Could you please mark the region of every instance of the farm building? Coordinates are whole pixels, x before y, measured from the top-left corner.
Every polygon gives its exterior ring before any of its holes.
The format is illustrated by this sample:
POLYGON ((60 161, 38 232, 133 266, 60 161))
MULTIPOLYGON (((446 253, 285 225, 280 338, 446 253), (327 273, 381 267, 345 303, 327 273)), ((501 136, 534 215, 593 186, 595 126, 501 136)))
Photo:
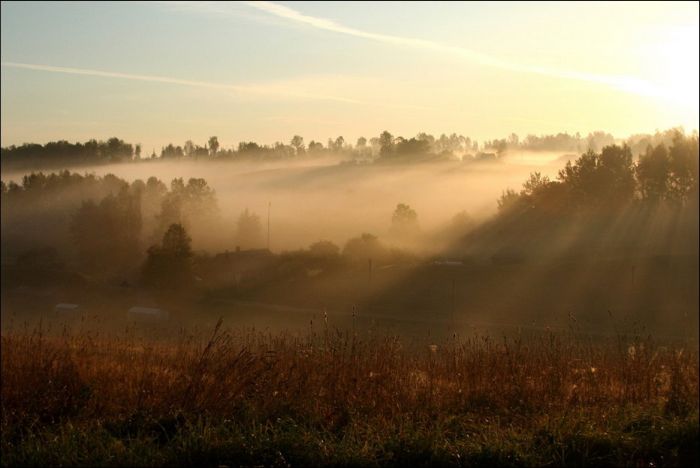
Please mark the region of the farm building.
POLYGON ((274 263, 275 257, 269 250, 265 249, 242 250, 238 249, 234 252, 227 252, 219 254, 205 262, 200 263, 200 268, 202 276, 208 283, 217 285, 228 284, 237 284, 244 280, 259 277, 274 263))

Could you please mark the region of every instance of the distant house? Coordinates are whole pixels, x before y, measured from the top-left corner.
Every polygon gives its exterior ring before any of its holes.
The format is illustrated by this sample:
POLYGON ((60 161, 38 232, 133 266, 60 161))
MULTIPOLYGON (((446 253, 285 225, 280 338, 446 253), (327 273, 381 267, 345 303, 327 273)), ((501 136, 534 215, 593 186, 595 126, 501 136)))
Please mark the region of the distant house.
POLYGON ((238 249, 234 252, 228 251, 218 254, 201 265, 201 276, 210 283, 219 284, 237 284, 241 281, 259 276, 264 271, 273 264, 275 257, 268 249, 260 249, 242 250, 238 249))
POLYGON ((133 306, 127 312, 127 321, 134 323, 155 323, 168 321, 170 318, 170 313, 166 310, 155 308, 137 306, 133 306))

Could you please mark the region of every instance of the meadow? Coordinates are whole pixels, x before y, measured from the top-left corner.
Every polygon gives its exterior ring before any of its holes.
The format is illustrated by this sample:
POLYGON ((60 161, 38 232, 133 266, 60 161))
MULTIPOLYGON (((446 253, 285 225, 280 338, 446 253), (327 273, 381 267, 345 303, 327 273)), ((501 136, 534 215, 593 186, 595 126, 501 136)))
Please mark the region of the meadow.
POLYGON ((111 334, 89 331, 30 329, 2 332, 2 466, 330 466, 690 466, 698 464, 698 350, 696 342, 659 342, 640 333, 594 338, 575 331, 503 336, 454 336, 436 341, 401 338, 372 330, 335 329, 322 319, 302 332, 273 332, 222 326, 155 339, 133 329, 111 334))

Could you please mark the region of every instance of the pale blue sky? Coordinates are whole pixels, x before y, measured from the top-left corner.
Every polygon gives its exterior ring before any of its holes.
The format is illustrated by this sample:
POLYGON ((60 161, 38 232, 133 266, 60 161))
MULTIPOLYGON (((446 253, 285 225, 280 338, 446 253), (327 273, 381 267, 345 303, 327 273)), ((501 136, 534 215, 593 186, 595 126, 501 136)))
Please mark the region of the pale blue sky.
POLYGON ((217 135, 225 147, 246 139, 269 143, 300 133, 307 140, 342 135, 348 140, 376 135, 383 129, 409 137, 420 131, 461 133, 480 139, 504 136, 513 131, 519 134, 607 130, 621 135, 677 125, 698 128, 698 4, 624 3, 348 3, 284 2, 268 4, 226 3, 56 3, 2 2, 2 145, 64 138, 72 141, 115 136, 143 144, 147 152, 170 141, 182 144, 187 138, 203 144, 209 135, 217 135))

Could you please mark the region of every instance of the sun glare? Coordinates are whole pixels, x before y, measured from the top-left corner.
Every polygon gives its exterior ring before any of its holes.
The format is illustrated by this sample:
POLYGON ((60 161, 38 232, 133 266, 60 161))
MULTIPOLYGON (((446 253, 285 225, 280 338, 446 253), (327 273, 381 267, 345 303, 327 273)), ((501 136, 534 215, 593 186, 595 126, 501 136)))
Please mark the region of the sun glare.
POLYGON ((658 75, 660 80, 659 84, 663 91, 663 95, 675 104, 685 107, 694 107, 697 113, 698 91, 700 84, 698 71, 699 65, 698 29, 690 27, 678 27, 666 32, 666 40, 656 46, 651 57, 657 64, 658 75))

